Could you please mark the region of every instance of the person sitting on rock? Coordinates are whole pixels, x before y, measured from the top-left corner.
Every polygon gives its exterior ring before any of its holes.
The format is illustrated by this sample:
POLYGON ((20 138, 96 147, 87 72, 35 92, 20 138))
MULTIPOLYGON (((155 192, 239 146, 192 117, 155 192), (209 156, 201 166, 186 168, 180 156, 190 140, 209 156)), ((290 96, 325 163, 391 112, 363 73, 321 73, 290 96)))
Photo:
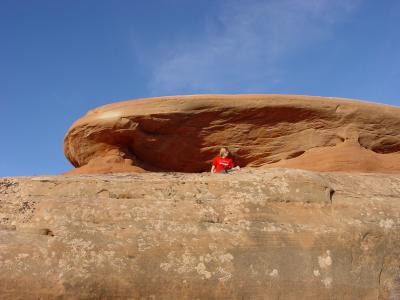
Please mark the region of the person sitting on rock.
POLYGON ((227 156, 229 156, 229 152, 227 148, 224 147, 220 149, 220 151, 219 156, 216 156, 213 160, 211 169, 211 173, 227 173, 235 170, 239 170, 240 168, 239 166, 235 166, 235 165, 232 159, 227 156))

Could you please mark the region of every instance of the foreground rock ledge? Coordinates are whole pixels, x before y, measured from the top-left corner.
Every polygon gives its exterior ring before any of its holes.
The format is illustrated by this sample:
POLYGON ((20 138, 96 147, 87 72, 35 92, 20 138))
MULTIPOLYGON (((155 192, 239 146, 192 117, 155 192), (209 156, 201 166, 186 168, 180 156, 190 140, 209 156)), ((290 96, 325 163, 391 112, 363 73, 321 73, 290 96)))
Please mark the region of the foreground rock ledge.
POLYGON ((69 174, 158 171, 201 172, 209 170, 211 159, 218 153, 220 146, 228 146, 240 166, 271 168, 276 167, 294 168, 318 171, 400 173, 400 108, 381 104, 334 98, 287 95, 191 95, 141 99, 109 104, 90 111, 83 117, 75 122, 65 136, 64 145, 65 155, 76 168, 70 171, 69 174))
POLYGON ((266 171, 243 171, 227 175, 163 173, 0 178, 0 299, 268 299, 400 299, 400 175, 321 173, 284 169, 273 169, 266 171))

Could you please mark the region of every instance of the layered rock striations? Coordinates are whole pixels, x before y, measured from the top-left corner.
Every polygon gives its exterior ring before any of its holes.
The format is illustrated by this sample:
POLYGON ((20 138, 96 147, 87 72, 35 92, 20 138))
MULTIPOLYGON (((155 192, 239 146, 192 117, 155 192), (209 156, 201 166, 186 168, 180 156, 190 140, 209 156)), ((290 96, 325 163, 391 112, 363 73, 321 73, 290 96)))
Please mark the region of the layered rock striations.
POLYGON ((364 102, 316 97, 271 95, 201 95, 155 98, 115 103, 95 109, 74 123, 65 136, 64 152, 76 168, 68 172, 76 176, 48 176, 0 178, 0 299, 319 299, 400 299, 400 108, 364 102), (196 173, 209 170, 210 161, 222 146, 228 146, 238 164, 247 168, 227 174, 196 173), (112 174, 82 174, 78 173, 116 173, 112 174))
POLYGON ((247 170, 226 175, 167 173, 120 174, 0 178, 0 299, 290 299, 400 299, 400 175, 324 173, 285 169, 247 170))
POLYGON ((76 168, 68 173, 101 173, 157 171, 201 172, 209 170, 210 161, 221 146, 228 146, 239 165, 250 167, 284 167, 323 171, 400 173, 400 108, 379 104, 333 98, 283 95, 194 95, 192 96, 178 96, 133 100, 106 105, 88 112, 85 116, 74 123, 65 136, 64 147, 66 156, 76 168))

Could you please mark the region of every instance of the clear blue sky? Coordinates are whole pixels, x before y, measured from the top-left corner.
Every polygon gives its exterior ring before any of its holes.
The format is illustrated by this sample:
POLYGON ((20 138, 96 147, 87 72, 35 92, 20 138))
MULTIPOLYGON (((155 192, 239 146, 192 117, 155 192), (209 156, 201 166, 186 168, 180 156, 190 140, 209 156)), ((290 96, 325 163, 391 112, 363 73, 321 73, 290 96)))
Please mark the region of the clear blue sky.
POLYGON ((363 99, 400 106, 400 1, 394 0, 229 0, 107 0, 0 0, 0 105, 1 119, 0 176, 55 174, 68 170, 71 166, 63 154, 63 137, 70 125, 90 109, 110 102, 142 97, 182 94, 207 93, 283 93, 316 95, 363 99))

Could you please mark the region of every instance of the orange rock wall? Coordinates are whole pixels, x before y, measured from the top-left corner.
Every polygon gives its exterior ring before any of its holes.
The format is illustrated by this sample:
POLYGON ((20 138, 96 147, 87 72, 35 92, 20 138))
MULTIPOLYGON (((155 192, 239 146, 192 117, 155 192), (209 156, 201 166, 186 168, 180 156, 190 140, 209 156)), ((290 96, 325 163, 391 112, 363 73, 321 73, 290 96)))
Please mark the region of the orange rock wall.
POLYGON ((286 169, 246 170, 225 175, 169 173, 119 174, 0 178, 0 299, 256 299, 318 300, 323 299, 400 299, 400 175, 323 173, 286 169))

